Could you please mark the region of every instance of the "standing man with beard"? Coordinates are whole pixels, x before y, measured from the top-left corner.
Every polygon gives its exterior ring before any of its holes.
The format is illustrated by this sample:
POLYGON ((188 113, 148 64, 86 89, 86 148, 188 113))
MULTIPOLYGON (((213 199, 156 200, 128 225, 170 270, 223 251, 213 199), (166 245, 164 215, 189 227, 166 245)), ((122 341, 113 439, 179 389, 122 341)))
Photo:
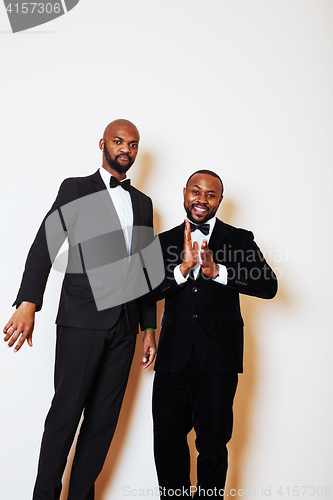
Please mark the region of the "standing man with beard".
MULTIPOLYGON (((55 394, 46 419, 33 500, 58 500, 61 492, 61 482, 69 451, 83 411, 84 417, 78 440, 72 469, 68 496, 68 500, 92 500, 94 496, 94 483, 102 468, 115 430, 134 352, 138 323, 144 331, 142 368, 148 367, 154 359, 156 350, 155 346, 154 331, 156 325, 155 306, 144 304, 140 298, 108 307, 100 307, 95 297, 88 267, 82 253, 83 244, 74 241, 84 225, 85 240, 100 225, 102 238, 89 241, 102 242, 107 248, 94 247, 93 257, 101 253, 107 256, 113 252, 118 256, 127 256, 135 251, 132 235, 137 226, 153 227, 152 200, 131 185, 125 174, 134 162, 137 155, 140 136, 136 126, 127 120, 114 120, 107 126, 99 145, 103 153, 102 169, 87 177, 68 178, 62 184, 53 206, 43 221, 28 255, 20 289, 14 304, 18 308, 4 328, 5 340, 17 352, 26 341, 31 347, 35 312, 41 309, 44 291, 52 263, 51 246, 54 257, 68 234, 69 243, 69 258, 62 289, 57 319, 57 338, 55 368, 55 394), (106 234, 110 219, 115 222, 116 231, 106 234), (50 219, 52 231, 49 235, 50 219), (81 267, 78 272, 78 261, 81 267)), ((96 286, 99 291, 104 287, 102 278, 96 286)))
POLYGON ((189 498, 194 491, 194 497, 223 498, 227 467, 227 444, 231 437, 233 420, 232 407, 237 384, 238 373, 243 371, 243 322, 240 309, 239 292, 267 299, 273 298, 278 290, 276 276, 265 260, 254 240, 251 232, 225 224, 214 216, 223 198, 223 185, 219 176, 210 170, 201 170, 191 175, 183 192, 187 218, 184 223, 160 235, 166 275, 160 286, 151 293, 156 300, 165 299, 165 307, 155 366, 156 370, 153 393, 154 449, 161 498, 189 498), (194 427, 196 433, 197 463, 197 486, 190 487, 190 458, 186 435, 194 427))

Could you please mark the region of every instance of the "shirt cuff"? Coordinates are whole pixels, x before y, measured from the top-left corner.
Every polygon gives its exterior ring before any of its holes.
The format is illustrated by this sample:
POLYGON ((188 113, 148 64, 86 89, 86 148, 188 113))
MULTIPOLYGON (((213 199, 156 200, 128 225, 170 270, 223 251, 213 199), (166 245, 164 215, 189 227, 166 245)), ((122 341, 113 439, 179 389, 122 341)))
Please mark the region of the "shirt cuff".
POLYGON ((212 280, 223 285, 227 285, 228 277, 227 268, 223 265, 219 264, 219 275, 215 278, 212 280))
POLYGON ((185 278, 182 274, 180 270, 180 265, 179 265, 174 268, 174 276, 175 280, 178 285, 182 284, 186 282, 188 278, 188 274, 185 278))
MULTIPOLYGON (((35 312, 39 312, 41 309, 41 305, 36 304, 36 308, 35 312)), ((23 301, 22 301, 18 303, 14 303, 13 306, 15 305, 15 306, 17 310, 23 301)), ((29 302, 28 300, 27 302, 29 302)))

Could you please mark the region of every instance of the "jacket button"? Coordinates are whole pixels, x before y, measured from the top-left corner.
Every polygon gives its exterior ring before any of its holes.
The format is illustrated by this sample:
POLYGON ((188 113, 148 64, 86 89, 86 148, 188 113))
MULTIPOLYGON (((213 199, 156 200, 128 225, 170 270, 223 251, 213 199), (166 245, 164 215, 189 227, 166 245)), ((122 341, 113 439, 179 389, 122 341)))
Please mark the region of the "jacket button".
POLYGON ((193 290, 193 292, 197 292, 199 290, 195 287, 191 290, 193 290))
POLYGON ((199 316, 197 314, 192 314, 194 315, 191 317, 196 318, 199 316))

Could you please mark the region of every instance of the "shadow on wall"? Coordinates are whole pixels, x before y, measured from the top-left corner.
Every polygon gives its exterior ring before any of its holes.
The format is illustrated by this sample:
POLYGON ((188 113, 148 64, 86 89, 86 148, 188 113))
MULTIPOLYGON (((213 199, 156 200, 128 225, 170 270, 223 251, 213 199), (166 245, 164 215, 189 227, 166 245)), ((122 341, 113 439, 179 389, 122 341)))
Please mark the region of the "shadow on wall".
MULTIPOLYGON (((269 305, 270 301, 244 295, 241 295, 241 309, 244 322, 244 374, 239 374, 239 380, 234 403, 234 419, 233 436, 228 445, 229 457, 229 466, 225 491, 229 491, 233 489, 237 491, 244 487, 244 476, 249 447, 252 441, 251 435, 254 407, 256 399, 258 384, 260 377, 260 364, 258 358, 258 351, 256 329, 257 319, 260 315, 260 311, 265 309, 269 305)), ((223 214, 222 220, 227 223, 233 225, 237 225, 238 221, 236 214, 235 204, 231 201, 222 203, 219 212, 223 214)), ((277 296, 273 299, 275 308, 279 304, 287 305, 290 301, 281 287, 280 282, 277 296)), ((274 262, 269 263, 274 269, 274 262)), ((242 497, 234 496, 233 498, 237 499, 242 497)))
MULTIPOLYGON (((143 374, 139 367, 142 356, 142 333, 139 333, 128 382, 117 426, 113 440, 103 468, 96 482, 95 489, 95 496, 96 500, 102 500, 107 497, 107 494, 117 473, 117 469, 127 442, 128 433, 132 424, 140 386, 143 374)), ((144 187, 145 181, 150 176, 153 164, 153 157, 148 153, 144 153, 141 158, 140 171, 140 175, 137 182, 133 183, 137 189, 144 192, 144 187)), ((71 468, 79 429, 78 430, 73 445, 70 452, 65 472, 63 478, 63 488, 60 500, 64 500, 67 498, 71 468)), ((157 322, 158 328, 156 332, 156 341, 158 341, 159 329, 164 308, 164 303, 160 302, 157 309, 157 322)), ((154 211, 154 226, 156 231, 160 233, 161 227, 161 217, 154 211)), ((154 368, 150 367, 145 371, 150 370, 152 372, 154 368)))

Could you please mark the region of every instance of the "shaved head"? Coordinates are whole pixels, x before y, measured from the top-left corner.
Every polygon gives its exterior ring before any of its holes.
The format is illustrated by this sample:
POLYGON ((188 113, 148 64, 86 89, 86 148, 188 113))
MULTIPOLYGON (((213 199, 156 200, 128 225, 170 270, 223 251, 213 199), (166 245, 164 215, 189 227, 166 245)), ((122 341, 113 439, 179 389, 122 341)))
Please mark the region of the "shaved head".
POLYGON ((124 128, 130 128, 134 130, 137 135, 137 140, 141 139, 140 138, 139 132, 137 128, 131 121, 124 119, 117 119, 108 124, 104 131, 103 138, 107 139, 108 138, 115 132, 113 131, 124 128))
POLYGON ((112 175, 121 180, 125 178, 127 170, 131 167, 135 160, 137 155, 140 137, 137 127, 131 122, 125 119, 117 119, 108 124, 104 131, 103 137, 99 142, 99 146, 103 153, 103 161, 102 166, 112 175))

